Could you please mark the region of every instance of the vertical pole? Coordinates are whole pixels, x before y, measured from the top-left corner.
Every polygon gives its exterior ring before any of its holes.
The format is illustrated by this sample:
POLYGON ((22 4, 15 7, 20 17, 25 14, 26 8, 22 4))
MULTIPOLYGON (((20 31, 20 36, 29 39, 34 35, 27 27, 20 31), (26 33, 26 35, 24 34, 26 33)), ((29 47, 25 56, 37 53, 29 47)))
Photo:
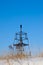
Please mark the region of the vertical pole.
POLYGON ((20 25, 20 43, 22 43, 22 25, 20 25))
POLYGON ((20 32, 22 32, 22 25, 20 25, 20 32))
POLYGON ((22 54, 22 25, 20 25, 20 45, 21 43, 20 52, 21 50, 20 54, 22 54))

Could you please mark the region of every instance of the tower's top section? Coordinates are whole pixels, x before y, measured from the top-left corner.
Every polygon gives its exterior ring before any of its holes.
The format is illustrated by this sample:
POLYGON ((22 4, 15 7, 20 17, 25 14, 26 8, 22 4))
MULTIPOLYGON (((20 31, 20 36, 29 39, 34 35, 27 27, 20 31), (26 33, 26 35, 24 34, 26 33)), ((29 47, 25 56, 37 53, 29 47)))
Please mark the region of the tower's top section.
POLYGON ((20 25, 20 28, 22 28, 22 25, 20 25))
POLYGON ((29 43, 25 42, 25 40, 28 41, 27 33, 22 31, 22 25, 20 25, 20 32, 16 32, 15 35, 14 41, 17 41, 17 43, 14 42, 13 44, 13 48, 15 46, 19 48, 20 50, 20 47, 27 46, 29 46, 29 43))
POLYGON ((20 32, 22 32, 22 25, 20 25, 20 32))

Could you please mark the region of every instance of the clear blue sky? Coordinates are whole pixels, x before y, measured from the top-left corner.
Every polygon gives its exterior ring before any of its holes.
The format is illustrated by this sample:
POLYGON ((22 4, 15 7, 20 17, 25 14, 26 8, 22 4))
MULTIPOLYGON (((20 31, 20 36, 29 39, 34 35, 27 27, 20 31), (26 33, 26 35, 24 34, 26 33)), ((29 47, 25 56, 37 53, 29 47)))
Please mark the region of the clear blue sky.
POLYGON ((0 49, 1 53, 4 49, 5 52, 8 48, 8 45, 13 43, 14 39, 15 32, 18 30, 19 30, 19 25, 22 24, 23 26, 23 31, 26 31, 28 34, 28 36, 30 44, 31 51, 34 52, 34 53, 39 51, 39 47, 41 52, 43 49, 43 0, 29 0, 31 1, 27 0, 0 0, 0 49))

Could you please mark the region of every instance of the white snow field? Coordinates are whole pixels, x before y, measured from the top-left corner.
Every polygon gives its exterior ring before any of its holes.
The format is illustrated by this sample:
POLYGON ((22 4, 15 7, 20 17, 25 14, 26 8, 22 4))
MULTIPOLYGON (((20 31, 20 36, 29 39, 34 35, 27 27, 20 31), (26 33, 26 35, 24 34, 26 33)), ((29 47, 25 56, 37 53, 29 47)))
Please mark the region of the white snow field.
POLYGON ((7 60, 0 60, 0 65, 43 65, 43 58, 28 58, 30 59, 25 59, 19 60, 21 59, 11 60, 13 59, 7 60))

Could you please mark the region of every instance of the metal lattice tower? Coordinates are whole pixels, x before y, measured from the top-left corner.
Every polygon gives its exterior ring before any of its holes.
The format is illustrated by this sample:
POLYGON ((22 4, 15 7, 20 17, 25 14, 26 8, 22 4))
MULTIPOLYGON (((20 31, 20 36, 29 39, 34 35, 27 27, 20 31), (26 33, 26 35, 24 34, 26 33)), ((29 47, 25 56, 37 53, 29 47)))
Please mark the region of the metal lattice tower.
POLYGON ((23 41, 27 40, 28 42, 28 38, 27 33, 22 31, 22 25, 20 25, 20 32, 16 32, 15 35, 14 41, 17 41, 16 45, 14 42, 13 45, 10 45, 9 48, 12 49, 15 47, 18 51, 22 53, 25 49, 23 48, 28 46, 29 48, 29 42, 27 43, 23 41))

